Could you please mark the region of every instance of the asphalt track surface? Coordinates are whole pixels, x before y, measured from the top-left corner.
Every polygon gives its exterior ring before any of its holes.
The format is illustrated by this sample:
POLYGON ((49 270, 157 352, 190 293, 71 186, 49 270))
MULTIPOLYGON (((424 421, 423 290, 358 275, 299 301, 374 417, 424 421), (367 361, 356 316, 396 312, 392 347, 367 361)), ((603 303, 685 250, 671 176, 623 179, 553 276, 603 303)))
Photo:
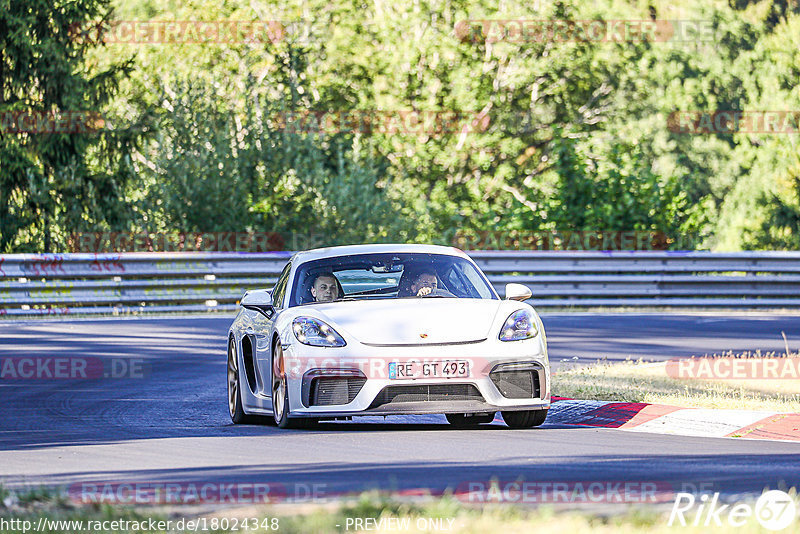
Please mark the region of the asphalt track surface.
MULTIPOLYGON (((73 484, 77 482, 165 482, 280 483, 288 494, 316 483, 318 498, 368 489, 441 491, 495 478, 501 481, 614 481, 655 482, 677 490, 699 488, 732 495, 800 485, 800 444, 777 442, 670 436, 550 424, 532 430, 510 430, 498 422, 475 430, 453 430, 441 416, 362 418, 353 422, 325 423, 311 431, 283 431, 271 426, 234 426, 227 415, 225 373, 225 335, 231 316, 175 318, 0 322, 0 358, 31 355, 142 359, 146 363, 144 377, 83 380, 0 380, 0 482, 7 487, 73 484)), ((606 358, 613 360, 633 358, 665 359, 741 350, 783 351, 782 331, 787 334, 792 351, 800 349, 800 316, 699 314, 692 315, 626 314, 552 314, 543 316, 554 366, 606 358)))

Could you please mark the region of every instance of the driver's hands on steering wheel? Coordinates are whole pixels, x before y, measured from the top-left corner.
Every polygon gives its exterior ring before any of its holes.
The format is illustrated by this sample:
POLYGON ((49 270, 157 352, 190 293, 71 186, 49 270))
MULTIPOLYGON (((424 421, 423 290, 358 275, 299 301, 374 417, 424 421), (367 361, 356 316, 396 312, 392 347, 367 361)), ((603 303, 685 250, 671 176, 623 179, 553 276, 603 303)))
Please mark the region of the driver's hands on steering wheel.
POLYGON ((428 295, 433 291, 433 288, 428 286, 423 286, 418 291, 416 296, 420 297, 428 295))

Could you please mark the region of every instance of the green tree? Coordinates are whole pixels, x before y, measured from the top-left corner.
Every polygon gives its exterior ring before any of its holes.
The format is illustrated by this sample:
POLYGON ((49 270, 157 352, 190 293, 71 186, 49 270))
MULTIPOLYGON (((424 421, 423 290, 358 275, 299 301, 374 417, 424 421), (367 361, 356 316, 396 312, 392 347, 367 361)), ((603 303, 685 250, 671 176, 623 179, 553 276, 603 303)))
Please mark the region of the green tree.
MULTIPOLYGON (((64 239, 64 235, 71 232, 94 229, 105 224, 115 225, 126 218, 125 207, 121 202, 125 185, 131 177, 128 152, 134 137, 129 131, 104 131, 93 133, 18 133, 7 127, 0 130, 0 251, 48 251, 64 239)), ((100 113, 114 95, 119 81, 133 66, 128 61, 98 71, 87 64, 86 55, 97 43, 76 37, 75 29, 110 16, 110 0, 0 0, 0 112, 8 120, 22 113, 54 114, 60 116, 86 111, 100 113)))
MULTIPOLYGON (((41 249, 49 227, 57 238, 60 228, 132 230, 256 230, 306 233, 312 226, 335 243, 375 240, 447 242, 456 230, 498 231, 605 230, 664 232, 682 246, 699 236, 704 246, 725 249, 796 246, 795 136, 719 133, 692 135, 669 130, 667 118, 673 111, 800 110, 796 81, 800 75, 800 18, 795 1, 681 0, 672 2, 558 1, 525 3, 466 0, 378 3, 314 0, 187 0, 115 0, 122 20, 282 20, 289 23, 280 40, 86 46, 80 68, 65 69, 87 82, 134 54, 136 68, 120 83, 118 96, 97 103, 108 114, 153 127, 147 140, 133 145, 133 126, 82 137, 84 159, 42 160, 36 146, 47 138, 4 137, 3 235, 6 249, 41 249), (465 24, 465 20, 642 20, 649 19, 708 22, 712 35, 676 34, 673 40, 608 41, 498 38, 500 25, 465 24), (294 132, 283 130, 275 114, 360 111, 464 111, 469 131, 384 132, 377 130, 294 132), (490 121, 477 127, 468 123, 478 112, 490 121), (104 185, 103 195, 86 194, 104 185)), ((16 15, 15 24, 26 31, 4 33, 6 41, 23 39, 30 24, 16 15)), ((17 102, 28 95, 20 84, 17 102)), ((82 17, 103 18, 102 10, 82 17)), ((84 88, 82 95, 100 94, 84 88)))
POLYGON ((286 111, 281 101, 276 102, 251 79, 246 84, 243 101, 247 113, 232 113, 231 109, 220 106, 209 95, 216 94, 216 87, 201 80, 164 86, 159 94, 163 105, 156 113, 156 134, 145 147, 137 168, 147 191, 137 208, 147 215, 140 229, 151 231, 264 231, 315 235, 326 245, 379 241, 403 233, 404 227, 379 183, 385 180, 387 163, 363 150, 348 136, 328 136, 305 132, 294 132, 277 124, 275 118, 286 111))

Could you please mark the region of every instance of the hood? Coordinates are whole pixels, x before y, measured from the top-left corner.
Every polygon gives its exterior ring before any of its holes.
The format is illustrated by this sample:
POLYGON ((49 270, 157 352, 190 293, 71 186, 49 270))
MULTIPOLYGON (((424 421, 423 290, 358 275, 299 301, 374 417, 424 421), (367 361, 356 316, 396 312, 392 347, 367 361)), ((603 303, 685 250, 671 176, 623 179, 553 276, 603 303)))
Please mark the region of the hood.
POLYGON ((329 323, 345 337, 351 336, 361 343, 379 345, 419 345, 479 341, 496 334, 490 333, 496 315, 503 302, 499 300, 442 298, 408 298, 334 303, 314 305, 315 315, 329 323))

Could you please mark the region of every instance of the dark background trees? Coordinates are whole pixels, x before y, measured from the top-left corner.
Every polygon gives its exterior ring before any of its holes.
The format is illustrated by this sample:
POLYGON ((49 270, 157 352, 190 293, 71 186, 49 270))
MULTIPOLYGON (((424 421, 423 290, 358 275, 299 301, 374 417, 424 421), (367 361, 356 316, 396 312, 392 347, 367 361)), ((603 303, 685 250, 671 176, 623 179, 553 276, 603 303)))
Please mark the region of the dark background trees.
POLYGON ((797 248, 800 206, 799 136, 751 133, 690 135, 670 131, 667 118, 674 111, 759 110, 800 110, 800 17, 796 4, 777 1, 716 3, 709 0, 665 2, 542 2, 508 5, 479 0, 378 3, 274 0, 266 3, 154 0, 56 2, 7 0, 0 16, 2 109, 98 109, 108 118, 108 127, 92 135, 0 135, 0 250, 64 250, 68 234, 89 230, 142 231, 273 231, 323 234, 329 244, 377 241, 449 242, 455 232, 651 231, 667 236, 674 247, 697 246, 720 249, 797 248), (287 23, 283 38, 228 42, 152 44, 74 42, 63 33, 71 23, 102 20, 113 6, 117 20, 281 20, 287 23), (651 20, 699 21, 713 30, 709 36, 656 41, 594 42, 491 39, 458 23, 471 19, 651 20), (385 132, 370 129, 309 131, 284 128, 280 116, 355 111, 374 116, 404 110, 481 113, 489 119, 467 131, 385 132))
MULTIPOLYGON (((127 202, 127 188, 132 185, 135 172, 130 163, 129 151, 137 136, 129 132, 101 130, 91 134, 15 132, 0 127, 0 251, 22 251, 51 250, 63 245, 65 231, 82 231, 128 224, 131 214, 127 202)), ((54 2, 47 0, 5 0, 0 3, 0 111, 6 119, 24 114, 71 119, 79 112, 103 113, 116 94, 119 81, 134 68, 130 61, 118 60, 102 69, 87 60, 87 52, 94 46, 92 42, 73 38, 71 28, 104 19, 110 15, 110 0, 81 0, 54 2)))

